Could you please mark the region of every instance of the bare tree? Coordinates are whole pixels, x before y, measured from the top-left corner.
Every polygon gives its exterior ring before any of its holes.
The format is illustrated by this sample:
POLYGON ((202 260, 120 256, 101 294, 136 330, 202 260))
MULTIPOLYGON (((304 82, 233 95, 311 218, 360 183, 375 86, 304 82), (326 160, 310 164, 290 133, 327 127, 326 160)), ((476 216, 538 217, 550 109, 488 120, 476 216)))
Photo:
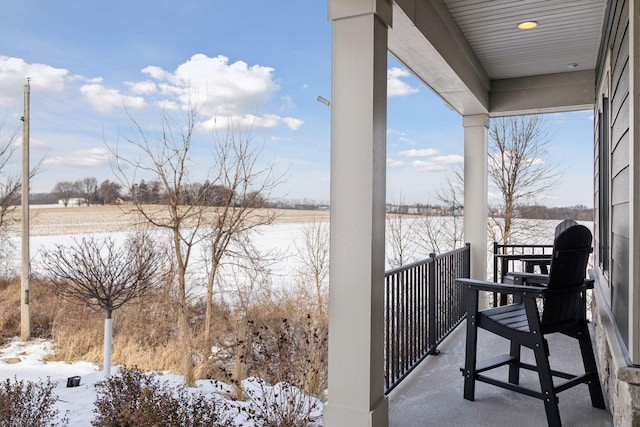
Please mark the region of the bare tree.
POLYGON ((491 120, 489 131, 489 160, 488 171, 491 182, 497 187, 503 211, 491 216, 489 232, 495 241, 501 241, 504 245, 510 242, 514 234, 514 216, 518 206, 540 199, 546 189, 550 187, 559 174, 547 151, 548 141, 548 129, 542 116, 537 115, 495 118, 491 120))
POLYGON ((97 191, 98 196, 100 201, 104 204, 108 204, 115 203, 120 196, 120 191, 122 187, 119 183, 108 180, 104 180, 100 185, 97 191))
POLYGON ((155 249, 155 243, 145 234, 137 234, 128 238, 124 245, 118 247, 113 239, 84 238, 70 246, 56 245, 55 249, 42 251, 43 268, 48 272, 48 279, 55 294, 71 302, 81 304, 105 312, 104 361, 104 372, 106 377, 110 376, 111 352, 112 312, 135 299, 139 299, 155 291, 166 279, 164 258, 155 249))
POLYGON ((386 254, 387 262, 391 268, 399 267, 408 262, 411 262, 415 253, 415 248, 412 235, 413 231, 414 223, 413 219, 406 218, 406 214, 404 206, 404 201, 401 195, 397 204, 394 204, 395 208, 391 212, 386 214, 386 237, 387 243, 386 254))
POLYGON ((428 210, 416 223, 414 230, 414 234, 417 247, 422 249, 425 256, 434 253, 438 254, 459 248, 464 244, 463 228, 463 209, 464 187, 462 170, 456 168, 453 178, 449 177, 446 181, 445 186, 440 189, 436 195, 437 200, 442 204, 442 210, 436 214, 428 210))
POLYGON ((56 183, 53 188, 52 193, 54 193, 59 200, 63 203, 64 207, 68 207, 70 199, 79 195, 79 186, 77 182, 66 181, 62 181, 56 183))
MULTIPOLYGON (((20 205, 21 189, 21 175, 19 170, 12 170, 11 163, 14 159, 19 146, 16 145, 17 131, 12 132, 8 137, 3 135, 4 122, 0 122, 0 230, 4 230, 8 220, 18 205, 20 205)), ((39 162, 28 172, 31 179, 39 170, 41 163, 39 162)))
POLYGON ((254 149, 250 130, 243 131, 242 128, 230 125, 222 137, 214 136, 214 178, 201 192, 214 200, 205 200, 217 206, 212 215, 205 220, 208 230, 209 262, 205 316, 205 324, 204 343, 209 343, 211 336, 211 327, 213 315, 213 303, 214 285, 218 276, 217 273, 224 256, 233 255, 230 246, 233 241, 254 231, 257 227, 270 224, 277 218, 277 212, 264 206, 264 202, 270 194, 283 180, 283 176, 275 173, 273 163, 269 163, 265 166, 258 166, 258 161, 261 151, 254 149))
POLYGON ((97 199, 98 190, 98 186, 97 181, 95 177, 88 177, 78 181, 78 185, 80 192, 82 196, 86 201, 87 205, 94 203, 97 199))
POLYGON ((163 112, 161 129, 155 136, 132 117, 133 135, 127 142, 141 155, 139 158, 120 154, 117 147, 112 150, 115 160, 115 172, 125 188, 133 189, 136 182, 136 175, 141 174, 150 176, 159 183, 165 196, 165 203, 159 207, 147 205, 146 200, 139 197, 140 192, 132 192, 134 211, 141 216, 142 221, 169 233, 176 268, 178 317, 178 335, 184 350, 182 354, 183 373, 187 386, 193 386, 195 382, 193 360, 194 352, 188 316, 189 304, 187 297, 187 271, 194 246, 203 239, 201 231, 204 211, 203 204, 198 201, 198 194, 188 193, 192 187, 188 172, 192 169, 191 155, 196 124, 197 110, 191 105, 184 112, 184 117, 176 119, 163 112), (183 204, 186 199, 192 200, 192 204, 183 204))
POLYGON ((329 251, 330 247, 329 242, 329 227, 328 223, 320 221, 314 218, 311 222, 307 223, 302 230, 303 241, 301 245, 296 245, 297 257, 301 264, 299 272, 302 276, 310 277, 313 284, 316 297, 317 315, 324 315, 326 312, 326 284, 329 273, 329 251))

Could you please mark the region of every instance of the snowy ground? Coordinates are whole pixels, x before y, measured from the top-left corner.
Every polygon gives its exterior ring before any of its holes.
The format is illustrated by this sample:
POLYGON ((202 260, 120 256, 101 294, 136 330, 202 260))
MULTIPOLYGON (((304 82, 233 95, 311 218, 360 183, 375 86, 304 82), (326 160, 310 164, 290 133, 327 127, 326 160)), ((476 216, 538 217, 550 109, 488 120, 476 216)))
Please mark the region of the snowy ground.
MULTIPOLYGON (((96 396, 95 384, 104 379, 104 375, 97 365, 86 362, 67 363, 63 362, 44 362, 42 357, 51 352, 51 342, 44 340, 33 340, 27 343, 15 339, 0 348, 0 380, 14 379, 37 382, 49 380, 56 385, 54 392, 59 398, 56 408, 59 410, 59 417, 67 416, 71 427, 89 427, 94 417, 93 409, 96 396), (80 375, 81 381, 78 387, 67 387, 67 378, 80 375)), ((197 381, 196 387, 188 390, 193 393, 201 393, 216 400, 219 404, 229 408, 228 415, 236 426, 258 427, 264 425, 259 421, 250 420, 250 413, 261 410, 256 406, 270 406, 261 404, 265 399, 281 401, 283 393, 279 386, 272 387, 261 383, 259 379, 251 378, 243 381, 243 389, 252 396, 248 401, 238 402, 230 399, 231 388, 226 384, 205 380, 197 381)), ((295 395, 302 400, 310 412, 310 418, 315 421, 311 426, 321 426, 322 403, 317 399, 303 395, 295 390, 295 395)), ((159 380, 178 387, 183 382, 181 376, 169 374, 158 374, 159 380)))

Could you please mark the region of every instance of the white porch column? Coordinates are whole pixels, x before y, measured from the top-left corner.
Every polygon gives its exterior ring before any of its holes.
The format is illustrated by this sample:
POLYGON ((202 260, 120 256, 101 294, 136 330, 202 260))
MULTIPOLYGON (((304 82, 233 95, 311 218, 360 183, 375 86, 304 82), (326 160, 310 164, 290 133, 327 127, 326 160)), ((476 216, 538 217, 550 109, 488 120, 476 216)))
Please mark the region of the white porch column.
POLYGON ((328 403, 324 406, 324 426, 329 427, 383 427, 388 425, 388 406, 384 391, 384 267, 386 163, 387 29, 391 22, 391 3, 387 0, 329 0, 329 16, 333 27, 331 128, 331 270, 330 274, 328 403))
POLYGON ((488 209, 487 193, 488 189, 488 115, 463 116, 464 136, 464 240, 471 244, 471 279, 487 280, 487 261, 488 235, 487 231, 488 209))

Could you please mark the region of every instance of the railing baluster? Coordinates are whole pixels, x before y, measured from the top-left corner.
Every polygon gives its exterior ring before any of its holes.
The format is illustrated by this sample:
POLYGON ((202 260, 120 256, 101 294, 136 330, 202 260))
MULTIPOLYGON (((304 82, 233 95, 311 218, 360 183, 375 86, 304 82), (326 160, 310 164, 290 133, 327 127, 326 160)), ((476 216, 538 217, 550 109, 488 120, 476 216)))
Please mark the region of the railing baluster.
POLYGON ((464 247, 442 255, 430 254, 429 259, 387 271, 385 281, 385 340, 385 388, 387 393, 392 389, 416 366, 429 354, 438 354, 437 347, 448 334, 464 319, 465 311, 462 295, 455 285, 455 277, 469 277, 469 244, 464 247))

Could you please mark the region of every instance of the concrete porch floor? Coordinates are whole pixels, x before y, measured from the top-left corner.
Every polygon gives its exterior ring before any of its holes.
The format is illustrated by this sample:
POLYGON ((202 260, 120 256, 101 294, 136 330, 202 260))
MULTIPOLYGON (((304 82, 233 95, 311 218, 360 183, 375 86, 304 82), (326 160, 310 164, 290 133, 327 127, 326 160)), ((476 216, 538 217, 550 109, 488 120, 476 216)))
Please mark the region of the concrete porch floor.
MULTIPOLYGON (((439 356, 429 356, 389 395, 390 427, 455 426, 500 426, 535 427, 547 425, 543 402, 541 400, 479 382, 476 383, 475 402, 463 400, 463 378, 459 369, 464 363, 466 323, 463 323, 441 344, 439 356)), ((614 426, 610 411, 592 408, 587 385, 581 385, 559 393, 559 406, 563 426, 614 426)), ((577 341, 558 334, 548 335, 551 356, 550 361, 552 369, 578 374, 584 372, 577 341)), ((480 329, 478 341, 478 353, 480 360, 509 351, 508 341, 480 329)), ((525 370, 521 372, 521 384, 539 388, 536 373, 525 370)), ((523 359, 533 364, 533 352, 523 348, 523 359)), ((506 367, 494 372, 506 380, 506 367)))

